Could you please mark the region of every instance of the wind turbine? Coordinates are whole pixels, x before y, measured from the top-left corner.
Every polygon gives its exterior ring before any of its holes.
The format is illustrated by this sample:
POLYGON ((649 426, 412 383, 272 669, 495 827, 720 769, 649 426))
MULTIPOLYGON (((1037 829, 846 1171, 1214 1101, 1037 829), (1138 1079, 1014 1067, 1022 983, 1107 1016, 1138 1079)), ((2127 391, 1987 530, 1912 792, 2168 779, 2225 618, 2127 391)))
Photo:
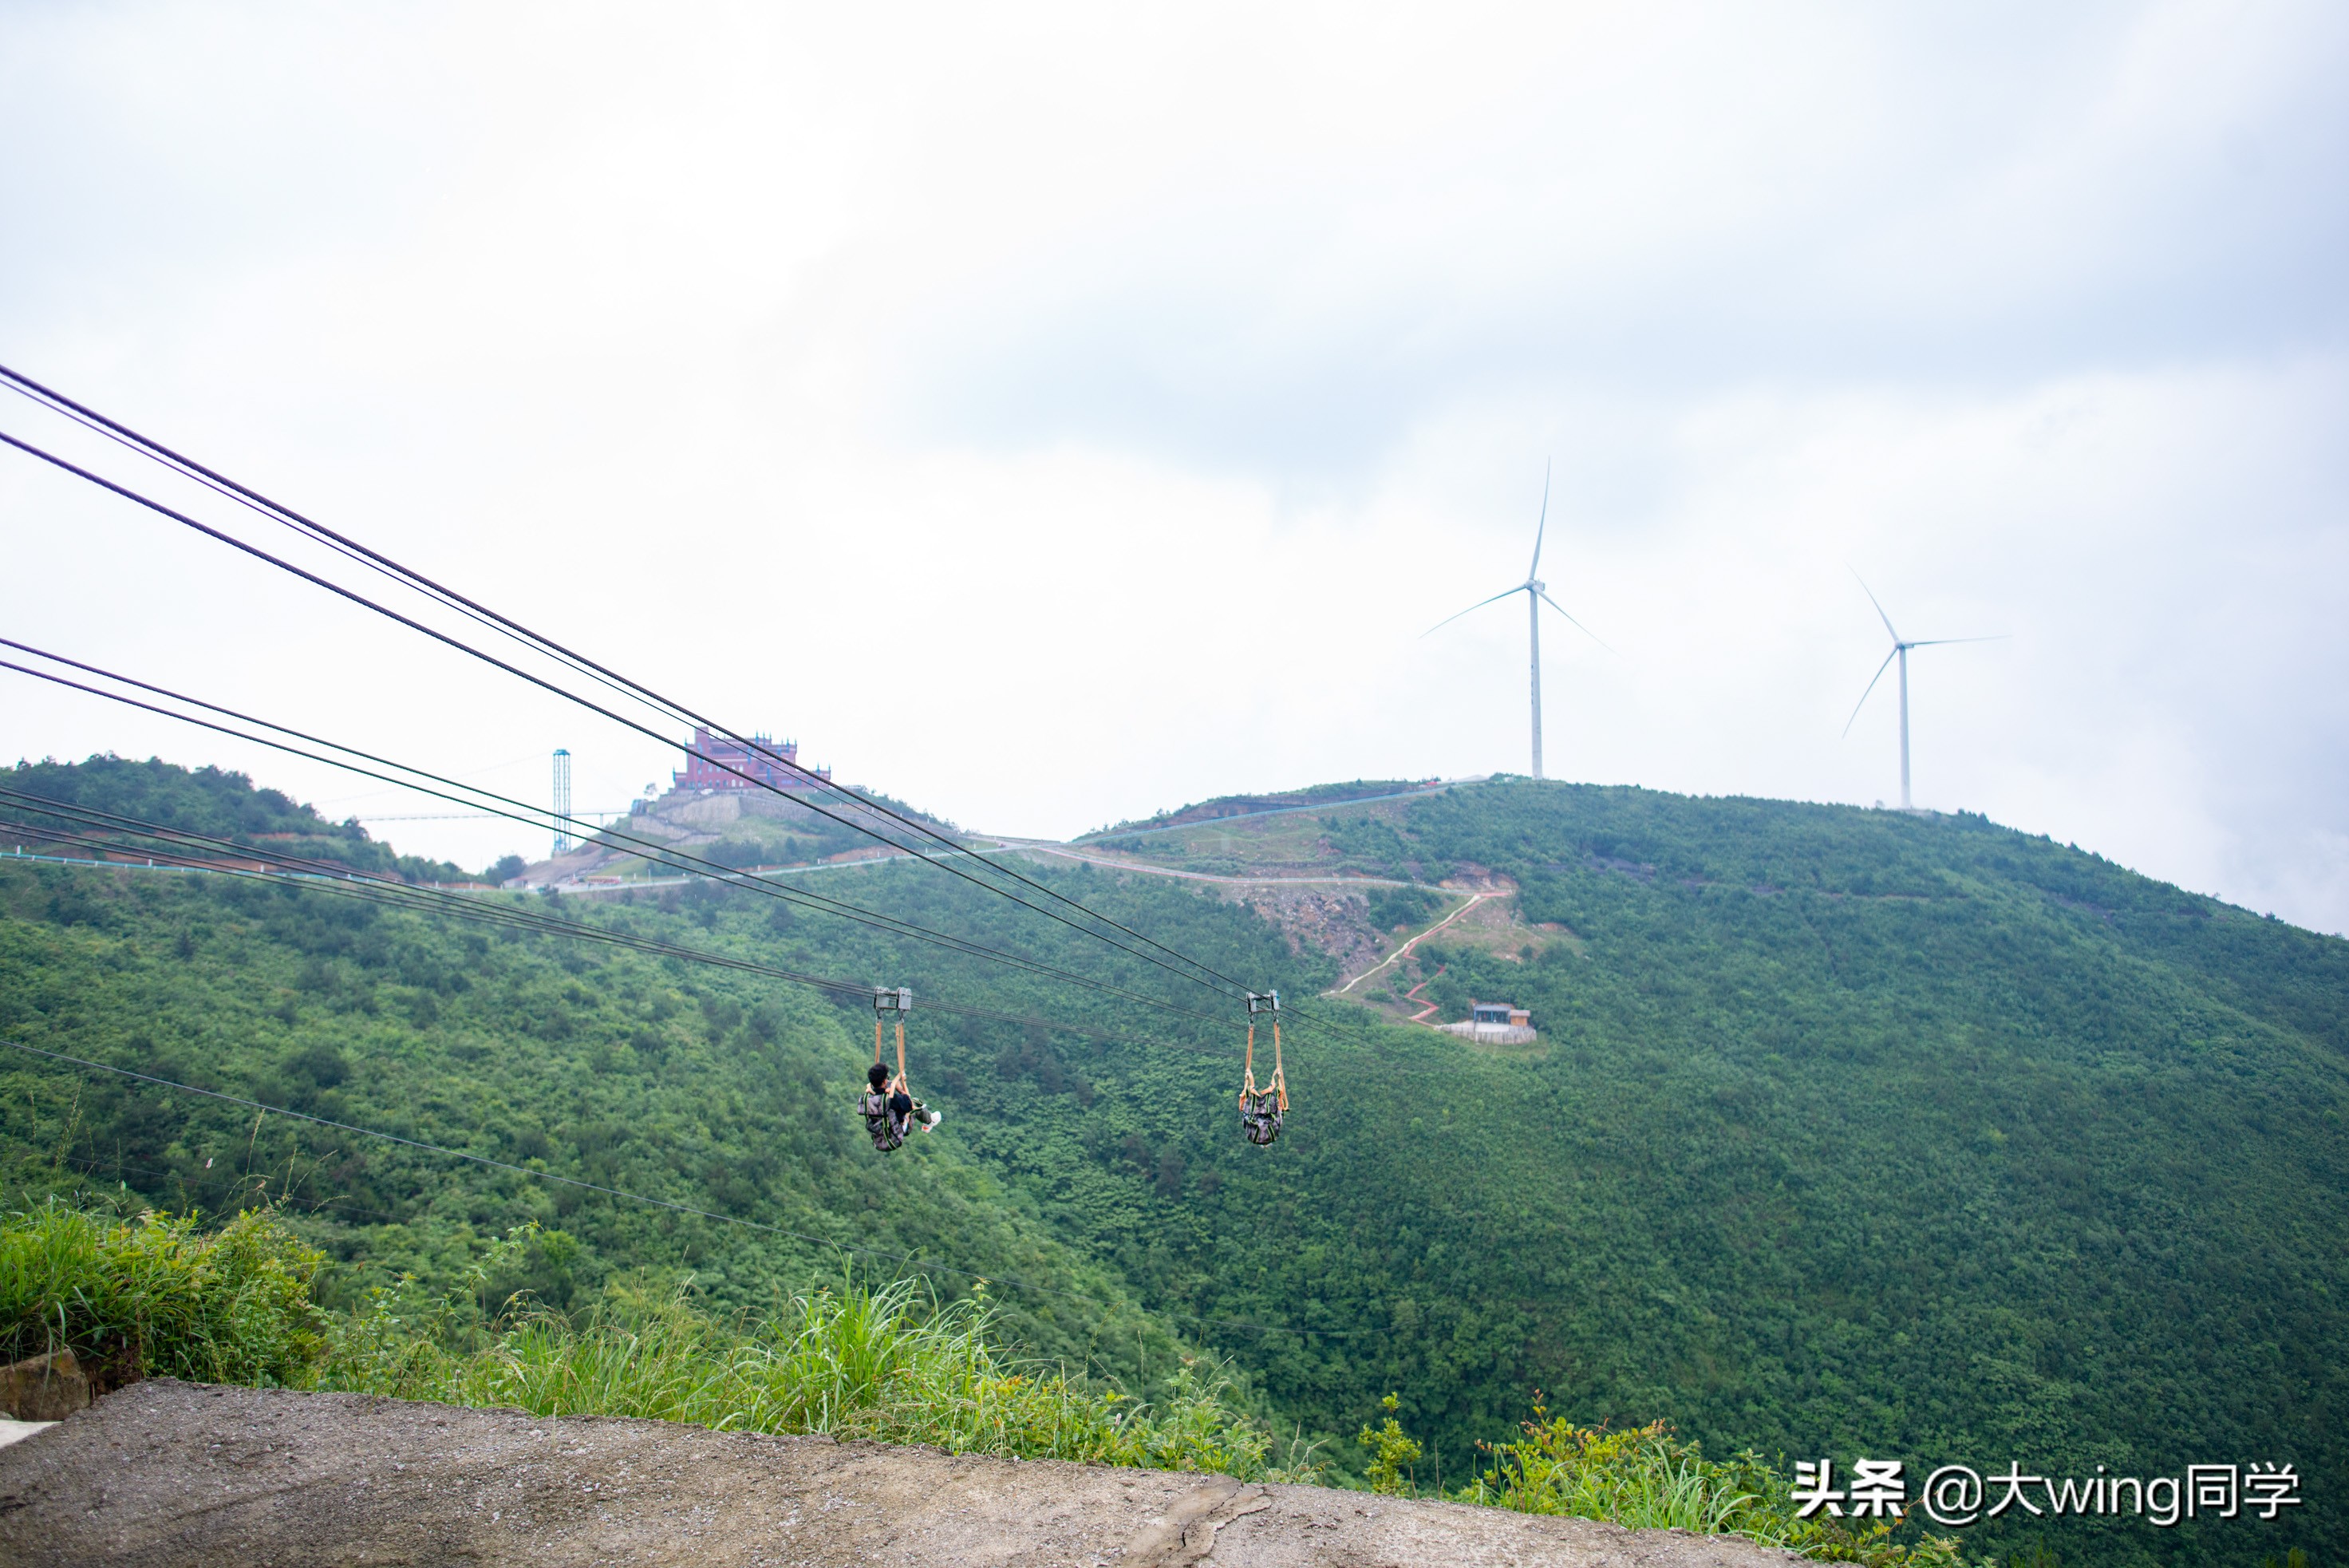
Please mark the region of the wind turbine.
POLYGON ((1476 609, 1520 592, 1526 594, 1529 617, 1531 691, 1531 776, 1537 781, 1543 777, 1541 676, 1538 629, 1538 607, 1545 602, 1601 647, 1608 647, 1547 595, 1545 583, 1538 579, 1538 565, 1546 527, 1547 503, 1550 475, 1546 463, 1544 488, 1536 544, 1526 580, 1467 607, 1433 627, 1422 638, 1476 609))
POLYGON ((1892 649, 1875 673, 1847 722, 1843 734, 1847 736, 1852 724, 1887 668, 1898 660, 1899 701, 1899 726, 1900 762, 1900 810, 1912 811, 1909 745, 1909 709, 1908 685, 1908 654, 1914 648, 2003 639, 2004 635, 1946 639, 1903 639, 1869 588, 1855 571, 1854 575, 1878 613, 1892 640, 1892 649))

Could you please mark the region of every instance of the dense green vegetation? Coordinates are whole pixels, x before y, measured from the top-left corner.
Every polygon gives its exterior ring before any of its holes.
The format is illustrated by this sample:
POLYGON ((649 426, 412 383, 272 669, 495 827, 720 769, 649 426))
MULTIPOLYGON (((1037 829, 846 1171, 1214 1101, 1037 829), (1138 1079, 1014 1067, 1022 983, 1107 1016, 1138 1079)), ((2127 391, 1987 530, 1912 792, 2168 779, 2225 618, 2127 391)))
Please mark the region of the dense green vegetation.
MULTIPOLYGON (((2276 1523, 2062 1521, 1971 1534, 1969 1551, 2046 1542, 2067 1563, 2256 1562, 2298 1544, 2340 1557, 2349 1184, 2349 948, 1979 821, 1506 782, 1308 823, 1354 867, 1422 881, 1477 868, 1517 882, 1526 919, 1572 928, 1528 961, 1438 939, 1422 971, 1443 1002, 1504 996, 1533 1010, 1540 1049, 1504 1057, 1331 1002, 1297 1006, 1287 1041, 1297 1107, 1281 1144, 1256 1151, 1232 1127, 1239 1034, 865 931, 739 892, 597 908, 589 919, 1042 1020, 1030 1025, 916 1011, 915 1085, 947 1108, 946 1127, 883 1160, 843 1112, 871 1023, 864 1004, 711 970, 193 877, 0 867, 0 1035, 993 1277, 1003 1332, 1036 1352, 1164 1396, 1184 1337, 1231 1354, 1250 1407, 1330 1440, 1352 1434, 1392 1390, 1425 1487, 1455 1490, 1493 1465, 1475 1444, 1510 1440, 1538 1388, 1559 1419, 1629 1429, 1662 1417, 1709 1453, 1905 1459, 1912 1482, 1938 1465, 2173 1476, 2195 1461, 2296 1463, 2306 1503, 2276 1523)), ((644 1268, 694 1270, 714 1312, 762 1309, 838 1273, 837 1251, 450 1162, 23 1059, 0 1064, 0 1127, 20 1189, 93 1173, 168 1203, 226 1210, 259 1179, 326 1202, 301 1223, 334 1262, 320 1289, 340 1309, 390 1272, 453 1279, 491 1235, 530 1219, 564 1236, 496 1282, 570 1306, 644 1268)), ((1247 911, 1159 878, 1042 868, 1035 873, 1230 974, 1309 998, 1336 974, 1247 911)), ((1212 1012, 1216 998, 935 873, 902 866, 828 874, 825 890, 1212 1012)), ((1375 1452, 1330 1440, 1327 1457, 1359 1468, 1375 1452)))
MULTIPOLYGON (((2179 1473, 2193 1461, 2297 1460, 2309 1502, 2292 1526, 2177 1532, 2068 1521, 2041 1532, 2068 1560, 2256 1561, 2294 1541, 2341 1552, 2344 1394, 2349 1167, 2349 944, 2265 920, 1982 821, 1516 784, 1417 803, 1399 826, 1368 822, 1336 846, 1371 869, 1490 867, 1520 882, 1526 920, 1565 922, 1581 940, 1527 964, 1439 940, 1423 965, 1452 1017, 1475 994, 1531 1007, 1547 1057, 1463 1077, 1514 1102, 1510 1131, 1453 1153, 1493 1179, 1470 1212, 1501 1213, 1489 1242, 1510 1261, 1451 1260, 1389 1287, 1422 1323, 1431 1304, 1516 1296, 1535 1375, 1582 1417, 1665 1416, 1710 1441, 1811 1455, 1905 1457, 1913 1477, 1943 1461, 2074 1473, 2179 1473)), ((1448 1239, 1475 1227, 1412 1191, 1459 1193, 1431 1152, 1386 1190, 1398 1231, 1448 1239)), ((1422 1376, 1391 1375, 1405 1389, 1442 1387, 1440 1334, 1422 1376)), ((1409 1103, 1402 1063, 1378 1100, 1409 1103)))
MULTIPOLYGON (((336 1306, 385 1273, 453 1278, 484 1237, 533 1220, 564 1238, 499 1286, 531 1289, 557 1307, 638 1266, 692 1269, 709 1298, 730 1310, 862 1262, 894 1272, 935 1263, 950 1299, 983 1274, 1003 1279, 1009 1326, 1038 1352, 1141 1375, 1176 1365, 1176 1333, 1133 1305, 1123 1283, 1050 1232, 1030 1199, 1005 1184, 953 1137, 925 1137, 891 1161, 874 1157, 850 1109, 868 1048, 855 1034, 870 1006, 618 951, 430 920, 309 888, 191 875, 0 865, 0 1039, 126 1064, 170 1079, 755 1221, 742 1227, 497 1170, 12 1053, 0 1064, 0 1124, 19 1187, 40 1183, 45 1169, 119 1180, 171 1207, 227 1210, 262 1192, 318 1206, 304 1226, 338 1264, 322 1288, 336 1306)), ((801 946, 784 910, 725 909, 725 899, 671 896, 677 909, 604 910, 587 918, 661 930, 707 945, 801 946)))

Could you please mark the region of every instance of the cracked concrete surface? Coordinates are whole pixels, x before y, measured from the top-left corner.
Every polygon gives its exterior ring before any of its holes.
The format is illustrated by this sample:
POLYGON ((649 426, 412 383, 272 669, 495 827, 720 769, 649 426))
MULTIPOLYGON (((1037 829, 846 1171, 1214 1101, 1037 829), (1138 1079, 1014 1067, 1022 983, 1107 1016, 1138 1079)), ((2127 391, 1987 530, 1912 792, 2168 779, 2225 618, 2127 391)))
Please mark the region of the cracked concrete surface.
POLYGON ((585 1417, 555 1419, 353 1396, 222 1387, 155 1379, 132 1386, 0 1452, 0 1561, 21 1565, 229 1563, 377 1565, 440 1563, 929 1565, 978 1568, 1278 1568, 1444 1564, 1492 1568, 1751 1568, 1801 1560, 1736 1538, 1702 1537, 1303 1487, 1244 1484, 1224 1477, 948 1456, 934 1449, 731 1433, 653 1421, 585 1417))

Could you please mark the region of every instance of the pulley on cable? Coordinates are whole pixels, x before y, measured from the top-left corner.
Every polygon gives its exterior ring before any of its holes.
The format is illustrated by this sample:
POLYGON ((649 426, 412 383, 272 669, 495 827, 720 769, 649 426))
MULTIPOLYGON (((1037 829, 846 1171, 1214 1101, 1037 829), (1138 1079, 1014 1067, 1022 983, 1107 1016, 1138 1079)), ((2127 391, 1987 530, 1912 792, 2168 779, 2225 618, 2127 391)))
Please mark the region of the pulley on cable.
POLYGON ((859 1097, 859 1109, 877 1151, 891 1152, 903 1146, 910 1130, 916 1127, 926 1132, 938 1125, 943 1116, 909 1095, 905 1064, 905 1016, 913 1008, 911 988, 875 988, 874 994, 875 1019, 875 1058, 868 1073, 868 1090, 859 1097), (896 1069, 894 1079, 883 1060, 884 1024, 885 1019, 895 1019, 896 1069))
POLYGON ((1238 1099, 1242 1129, 1249 1141, 1258 1146, 1268 1146, 1279 1137, 1289 1104, 1281 1054, 1278 991, 1261 994, 1247 992, 1248 1017, 1245 1080, 1238 1099), (1259 1089, 1253 1074, 1253 1051, 1257 1014, 1270 1014, 1276 1064, 1269 1082, 1259 1089))

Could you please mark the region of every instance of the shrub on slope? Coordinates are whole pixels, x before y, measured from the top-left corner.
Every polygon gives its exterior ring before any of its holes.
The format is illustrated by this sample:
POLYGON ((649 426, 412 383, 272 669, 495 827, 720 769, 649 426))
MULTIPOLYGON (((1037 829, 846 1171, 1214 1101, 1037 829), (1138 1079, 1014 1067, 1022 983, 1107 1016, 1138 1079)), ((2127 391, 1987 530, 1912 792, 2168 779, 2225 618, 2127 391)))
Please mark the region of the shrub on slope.
POLYGON ((119 1376, 168 1375, 195 1380, 267 1386, 305 1386, 325 1353, 326 1317, 311 1301, 311 1286, 324 1257, 270 1216, 247 1212, 210 1234, 199 1231, 192 1217, 147 1213, 129 1221, 53 1201, 7 1216, 0 1227, 0 1363, 67 1348, 87 1364, 116 1368, 119 1376))

